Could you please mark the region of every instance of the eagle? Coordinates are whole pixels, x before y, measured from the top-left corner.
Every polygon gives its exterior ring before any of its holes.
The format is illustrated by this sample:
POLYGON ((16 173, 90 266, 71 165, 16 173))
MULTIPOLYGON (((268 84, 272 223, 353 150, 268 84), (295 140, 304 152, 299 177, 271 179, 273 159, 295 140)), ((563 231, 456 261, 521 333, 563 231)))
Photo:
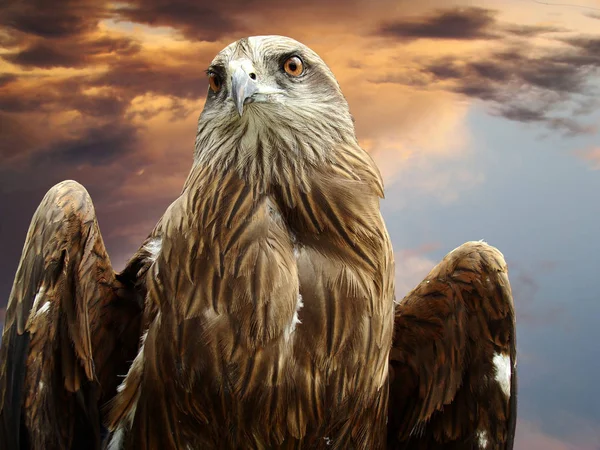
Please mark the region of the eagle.
POLYGON ((331 70, 316 53, 296 40, 280 36, 257 36, 238 40, 219 52, 208 68, 207 98, 198 123, 192 167, 181 191, 122 271, 115 273, 106 250, 90 196, 82 185, 68 179, 50 188, 32 218, 10 295, 0 349, 0 445, 2 449, 161 449, 478 449, 513 449, 517 399, 515 312, 505 259, 500 251, 482 241, 469 241, 452 251, 402 300, 395 299, 395 254, 379 207, 385 188, 373 158, 359 146, 347 101, 331 70))

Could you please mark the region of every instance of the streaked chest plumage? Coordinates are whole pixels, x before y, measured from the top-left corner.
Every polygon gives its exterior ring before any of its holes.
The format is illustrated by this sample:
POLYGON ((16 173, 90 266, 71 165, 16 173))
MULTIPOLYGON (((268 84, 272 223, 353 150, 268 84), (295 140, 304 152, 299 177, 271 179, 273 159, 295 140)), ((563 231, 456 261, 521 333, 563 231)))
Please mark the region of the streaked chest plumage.
POLYGON ((155 395, 189 399, 177 406, 176 418, 196 430, 193 445, 215 445, 223 439, 218 430, 235 429, 227 438, 234 446, 247 439, 268 446, 296 442, 329 447, 353 420, 365 420, 363 410, 372 415, 371 422, 383 419, 371 410, 378 404, 385 405, 388 350, 391 342, 393 299, 390 291, 392 271, 374 263, 376 254, 390 250, 383 225, 365 227, 365 202, 378 206, 374 193, 364 192, 365 183, 342 178, 330 177, 327 197, 317 186, 319 172, 308 183, 308 192, 284 186, 273 186, 265 193, 252 188, 237 174, 211 174, 201 171, 187 181, 196 187, 185 191, 164 215, 158 253, 148 280, 149 301, 158 305, 158 313, 149 330, 144 350, 159 362, 149 370, 151 378, 170 380, 155 395), (362 190, 362 197, 349 198, 353 190, 362 190), (210 410, 212 418, 200 412, 210 410), (165 374, 166 367, 177 369, 165 374), (363 209, 352 212, 352 206, 363 209), (330 189, 337 181, 339 188, 330 189), (198 426, 207 432, 198 433, 198 426))

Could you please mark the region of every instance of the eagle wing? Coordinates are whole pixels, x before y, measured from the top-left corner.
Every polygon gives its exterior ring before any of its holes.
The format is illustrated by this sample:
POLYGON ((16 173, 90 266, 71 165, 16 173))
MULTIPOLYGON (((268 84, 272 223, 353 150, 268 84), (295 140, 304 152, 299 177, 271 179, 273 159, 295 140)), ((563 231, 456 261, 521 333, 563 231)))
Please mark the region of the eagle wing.
POLYGON ((139 251, 121 276, 114 273, 101 236, 91 200, 86 190, 75 181, 65 181, 53 187, 46 195, 33 216, 9 299, 0 352, 0 449, 100 448, 101 432, 99 405, 115 394, 119 374, 124 375, 138 348, 141 302, 133 281, 145 269, 144 262, 149 256, 139 251))
POLYGON ((453 449, 512 450, 515 429, 517 400, 515 311, 505 262, 502 254, 496 249, 482 242, 468 242, 450 253, 428 274, 426 278, 397 305, 395 316, 395 334, 390 357, 390 388, 388 434, 388 449, 453 449))

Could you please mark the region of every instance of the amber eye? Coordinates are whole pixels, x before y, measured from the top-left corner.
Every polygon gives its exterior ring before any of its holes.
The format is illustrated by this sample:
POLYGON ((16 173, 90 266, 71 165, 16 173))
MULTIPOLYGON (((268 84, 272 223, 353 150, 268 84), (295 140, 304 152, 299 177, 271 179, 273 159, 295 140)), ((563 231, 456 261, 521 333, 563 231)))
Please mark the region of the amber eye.
POLYGON ((286 60, 283 67, 286 73, 291 76, 296 77, 301 76, 304 71, 304 65, 301 59, 297 56, 292 56, 286 60))
POLYGON ((209 85, 211 89, 213 92, 217 93, 221 90, 222 86, 222 82, 221 78, 218 74, 210 72, 208 76, 209 80, 209 85))

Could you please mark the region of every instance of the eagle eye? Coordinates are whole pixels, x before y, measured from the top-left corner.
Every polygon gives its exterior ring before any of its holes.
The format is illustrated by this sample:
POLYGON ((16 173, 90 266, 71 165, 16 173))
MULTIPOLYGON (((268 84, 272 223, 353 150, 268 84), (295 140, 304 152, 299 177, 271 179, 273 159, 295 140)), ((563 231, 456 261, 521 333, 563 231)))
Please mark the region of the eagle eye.
POLYGON ((284 62, 283 67, 284 71, 289 75, 293 77, 298 77, 303 74, 304 70, 304 64, 301 58, 297 56, 291 56, 284 62))
POLYGON ((221 90, 222 86, 222 81, 221 77, 217 74, 211 71, 208 75, 210 89, 215 93, 217 93, 221 90))

